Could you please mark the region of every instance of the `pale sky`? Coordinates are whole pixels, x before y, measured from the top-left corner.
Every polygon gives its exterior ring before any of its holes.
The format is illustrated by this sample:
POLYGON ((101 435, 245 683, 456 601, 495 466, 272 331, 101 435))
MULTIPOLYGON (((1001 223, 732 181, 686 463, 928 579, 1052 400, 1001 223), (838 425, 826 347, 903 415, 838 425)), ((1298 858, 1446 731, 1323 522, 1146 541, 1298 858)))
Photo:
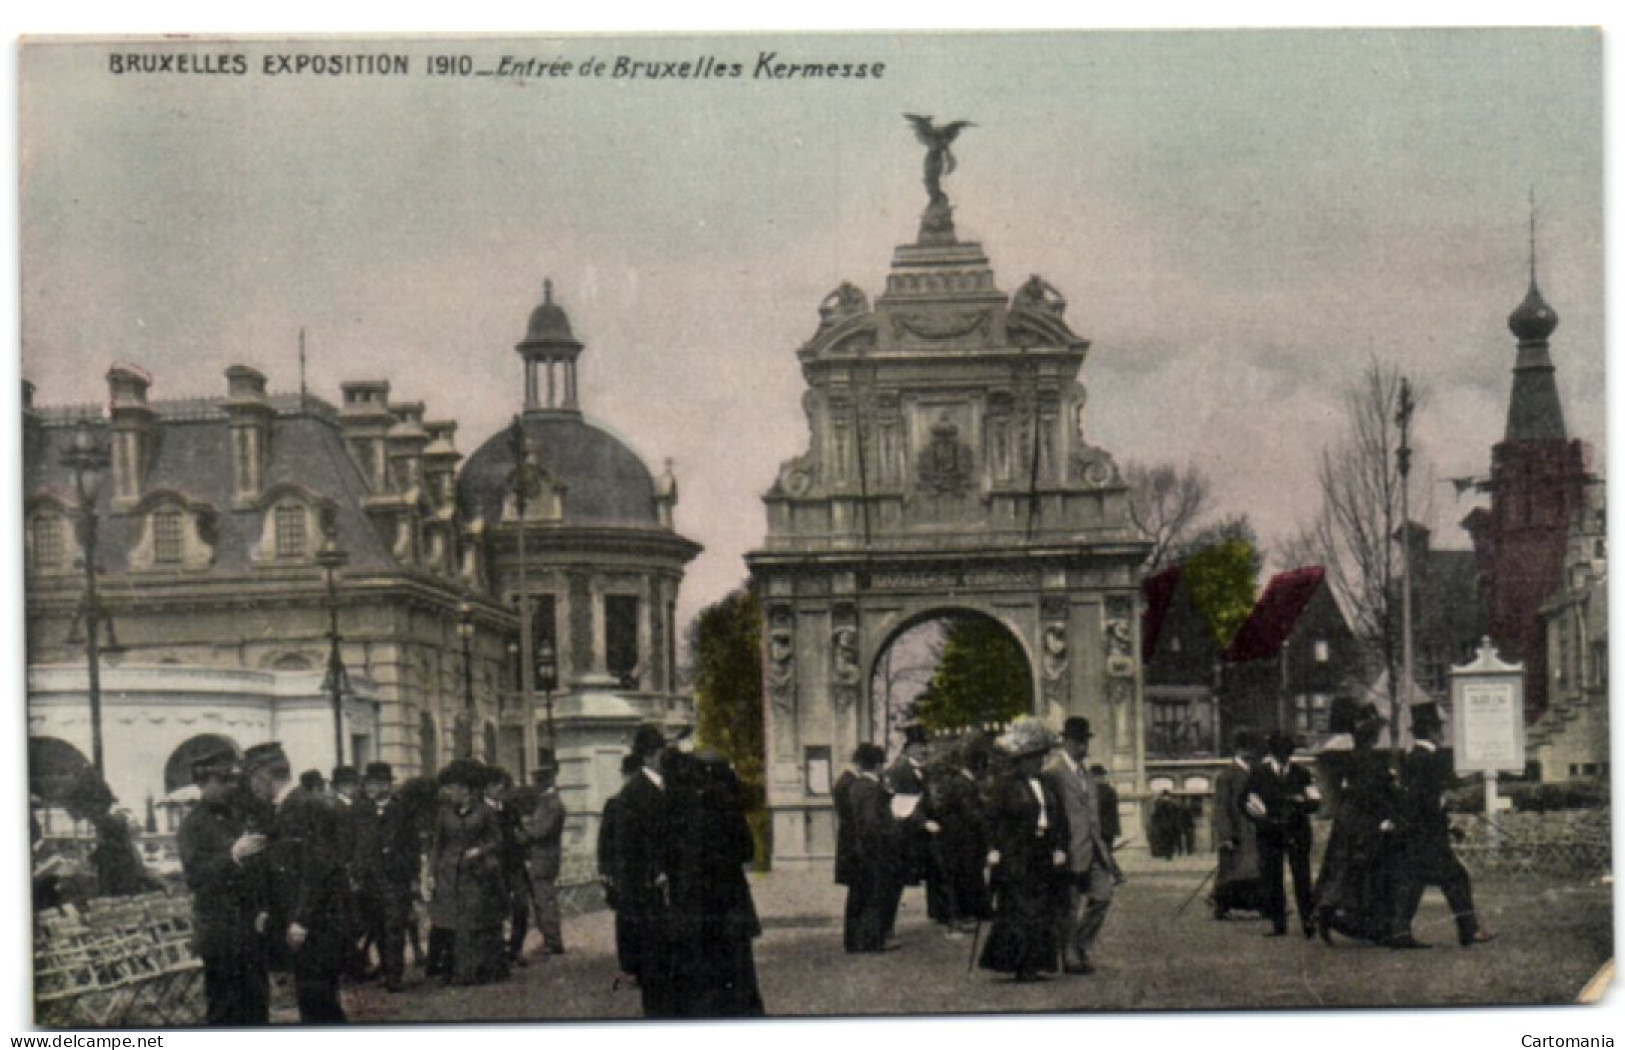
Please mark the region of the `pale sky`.
POLYGON ((624 438, 656 472, 672 456, 681 485, 678 529, 707 547, 684 584, 683 620, 745 579, 742 555, 763 539, 762 493, 807 440, 795 349, 816 330, 818 301, 844 279, 878 295, 895 245, 912 241, 923 204, 922 153, 902 113, 975 121, 954 146, 960 168, 946 179, 961 239, 982 242, 1006 293, 1037 272, 1066 295, 1071 327, 1093 343, 1084 371, 1087 436, 1123 461, 1194 461, 1213 477, 1219 512, 1247 512, 1270 548, 1314 512, 1313 461, 1338 421, 1337 393, 1373 355, 1399 363, 1431 396, 1415 423, 1418 479, 1436 476, 1434 524, 1447 544, 1466 545, 1448 476, 1483 472, 1504 424, 1515 346, 1504 321, 1527 289, 1529 190, 1538 196, 1540 285, 1562 320, 1551 346, 1570 434, 1604 446, 1601 36, 1588 30, 1506 30, 506 38, 447 42, 150 45, 140 49, 245 54, 251 75, 111 74, 107 46, 42 44, 21 55, 20 128, 23 370, 43 405, 104 399, 107 366, 127 360, 153 373, 153 397, 221 395, 228 364, 256 365, 279 391, 298 389, 297 331, 307 330, 310 390, 335 401, 343 379, 389 377, 395 399, 427 401, 429 417, 459 419, 458 447, 469 454, 521 405, 517 342, 549 276, 583 343, 582 401, 588 418, 624 438), (740 62, 744 76, 723 80, 429 78, 421 69, 429 53, 465 54, 487 69, 501 56, 740 62), (266 53, 389 51, 413 56, 409 77, 263 77, 266 53), (789 61, 885 62, 880 80, 772 81, 752 77, 761 51, 789 61))

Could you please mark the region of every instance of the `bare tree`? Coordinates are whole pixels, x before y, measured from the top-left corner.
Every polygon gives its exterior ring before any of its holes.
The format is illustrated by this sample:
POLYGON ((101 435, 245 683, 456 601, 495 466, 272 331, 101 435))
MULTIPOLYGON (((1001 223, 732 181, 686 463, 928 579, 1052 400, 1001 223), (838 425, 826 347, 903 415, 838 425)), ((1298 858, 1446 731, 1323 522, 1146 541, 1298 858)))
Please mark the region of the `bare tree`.
POLYGON ((1146 563, 1146 572, 1155 572, 1164 566, 1195 524, 1209 509, 1211 490, 1209 479, 1196 465, 1188 464, 1182 471, 1170 464, 1147 465, 1128 462, 1123 473, 1129 492, 1129 507, 1132 521, 1143 530, 1153 544, 1146 563))
MULTIPOLYGON (((1322 565, 1354 631, 1374 661, 1387 671, 1391 690, 1398 688, 1399 603, 1397 583, 1400 570, 1401 482, 1396 453, 1400 443, 1398 417, 1402 377, 1396 366, 1373 359, 1343 394, 1344 429, 1333 443, 1323 448, 1316 474, 1322 502, 1317 514, 1282 551, 1290 565, 1322 565)), ((1425 507, 1413 509, 1412 517, 1426 516, 1425 507)))

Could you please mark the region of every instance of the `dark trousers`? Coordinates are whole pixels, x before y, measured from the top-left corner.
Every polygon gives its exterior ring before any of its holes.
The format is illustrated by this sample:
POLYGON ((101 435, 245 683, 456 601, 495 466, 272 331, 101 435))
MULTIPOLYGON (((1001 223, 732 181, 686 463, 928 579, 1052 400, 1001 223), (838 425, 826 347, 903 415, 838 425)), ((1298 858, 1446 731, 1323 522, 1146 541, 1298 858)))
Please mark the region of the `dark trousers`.
POLYGON ((561 953, 564 949, 561 914, 559 905, 556 878, 533 877, 535 921, 547 950, 561 953))
POLYGON ((1301 922, 1307 924, 1313 914, 1312 885, 1310 871, 1310 832, 1297 832, 1260 828, 1257 838, 1261 872, 1263 914, 1272 921, 1276 932, 1284 932, 1287 927, 1286 918, 1285 869, 1290 868, 1295 904, 1301 922))
POLYGON ((205 1023, 211 1026, 240 1027, 269 1024, 269 981, 264 959, 234 954, 223 957, 211 957, 203 959, 203 974, 207 1008, 205 1023))
POLYGON ((406 942, 408 934, 408 925, 412 922, 411 907, 411 892, 409 886, 384 886, 377 900, 375 925, 369 924, 369 937, 378 946, 381 969, 386 982, 397 985, 404 975, 406 942))
POLYGON ((507 881, 510 917, 510 925, 506 951, 511 959, 521 956, 529 926, 530 908, 529 893, 523 871, 515 870, 509 873, 507 881))
POLYGON ((843 938, 849 952, 881 951, 887 937, 891 933, 902 892, 901 882, 891 875, 873 870, 858 871, 848 887, 845 928, 843 938))
POLYGON ((294 954, 293 967, 296 1000, 301 1022, 309 1024, 334 1024, 347 1022, 347 1017, 338 998, 339 977, 345 962, 344 949, 349 946, 342 942, 327 944, 315 934, 294 954))
POLYGON ((1478 931, 1469 874, 1445 843, 1430 849, 1401 853, 1396 862, 1393 931, 1396 936, 1408 935, 1426 887, 1435 885, 1441 890, 1455 917, 1459 943, 1468 944, 1478 931))

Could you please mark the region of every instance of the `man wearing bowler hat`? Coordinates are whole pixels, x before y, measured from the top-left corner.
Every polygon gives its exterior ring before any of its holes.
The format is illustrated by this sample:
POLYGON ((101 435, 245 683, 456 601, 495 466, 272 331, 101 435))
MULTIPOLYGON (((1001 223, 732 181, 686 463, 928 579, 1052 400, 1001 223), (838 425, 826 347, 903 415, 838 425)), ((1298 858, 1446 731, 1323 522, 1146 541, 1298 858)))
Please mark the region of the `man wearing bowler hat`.
POLYGON ((1288 928, 1284 865, 1290 868, 1297 911, 1305 938, 1314 936, 1314 910, 1310 871, 1312 836, 1310 814, 1319 809, 1320 793, 1308 768, 1290 762, 1297 743, 1290 734, 1275 731, 1266 738, 1266 753, 1247 781, 1246 814, 1255 822, 1261 877, 1263 911, 1273 924, 1268 936, 1283 936, 1288 928))
POLYGON ((1398 848, 1395 864, 1394 920, 1389 945, 1394 948, 1421 948, 1410 930, 1426 886, 1439 886, 1455 917, 1459 945, 1465 947, 1491 940, 1494 935, 1480 929, 1475 912, 1469 875, 1452 851, 1450 824, 1441 798, 1452 780, 1451 762, 1439 749, 1443 726, 1436 704, 1427 701, 1411 707, 1411 729, 1415 744, 1403 759, 1397 820, 1398 848))
POLYGON ((366 765, 362 779, 363 795, 354 802, 352 869, 363 928, 368 941, 377 946, 386 990, 392 993, 402 991, 406 937, 421 859, 417 833, 400 800, 394 795, 392 767, 386 762, 373 762, 366 765))
POLYGON ((636 728, 631 748, 643 766, 619 794, 617 843, 617 899, 638 966, 637 975, 645 1017, 676 1017, 681 1005, 676 1001, 675 960, 670 925, 669 864, 672 803, 665 777, 665 758, 671 742, 661 726, 648 722, 636 728))
POLYGON ((271 919, 267 932, 272 949, 293 972, 300 1019, 306 1023, 341 1023, 348 1020, 338 998, 338 983, 350 943, 344 876, 336 815, 328 803, 297 790, 286 755, 279 743, 272 742, 249 747, 241 763, 251 793, 270 808, 270 829, 267 853, 270 863, 271 919))
POLYGON ((177 845, 187 884, 193 895, 193 946, 202 961, 208 1025, 236 1027, 269 1024, 269 989, 264 938, 269 906, 263 867, 256 859, 265 848, 265 836, 246 831, 244 816, 229 798, 236 764, 230 750, 217 751, 194 763, 191 771, 201 799, 187 815, 178 832, 177 845))
POLYGON ((1058 917, 1058 940, 1062 950, 1062 971, 1068 974, 1085 975, 1095 972, 1089 956, 1102 927, 1111 902, 1114 882, 1112 856, 1102 828, 1099 790, 1085 764, 1092 735, 1089 719, 1075 715, 1064 722, 1060 747, 1044 764, 1042 775, 1062 804, 1070 839, 1066 849, 1066 896, 1058 917))
POLYGON ((538 748, 538 763, 532 774, 535 788, 535 802, 523 819, 531 875, 536 925, 541 936, 546 954, 557 955, 565 952, 557 889, 562 862, 562 839, 566 813, 556 782, 559 766, 551 748, 538 748))

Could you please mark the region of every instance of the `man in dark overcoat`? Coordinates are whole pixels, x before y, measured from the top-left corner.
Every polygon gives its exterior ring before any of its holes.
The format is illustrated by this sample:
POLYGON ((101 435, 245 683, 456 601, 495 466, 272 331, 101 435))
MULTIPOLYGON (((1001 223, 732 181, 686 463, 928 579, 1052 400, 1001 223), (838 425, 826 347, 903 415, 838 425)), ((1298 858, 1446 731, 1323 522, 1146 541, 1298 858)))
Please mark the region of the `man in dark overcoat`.
POLYGON ((1233 910, 1260 911, 1260 873, 1256 830, 1245 809, 1247 786, 1258 757, 1258 738, 1251 729, 1236 729, 1232 739, 1232 760, 1216 777, 1212 831, 1219 857, 1213 897, 1214 917, 1223 920, 1233 910))
MULTIPOLYGON (((941 827, 932 810, 928 781, 930 774, 925 763, 930 749, 924 726, 911 725, 904 728, 904 743, 900 757, 885 770, 884 781, 894 798, 912 802, 912 809, 899 823, 902 887, 925 884, 928 916, 940 922, 950 910, 945 900, 939 861, 940 852, 934 839, 941 827)), ((888 925, 888 934, 895 923, 895 911, 888 925)))
POLYGON ((243 813, 230 802, 236 760, 230 751, 222 750, 193 763, 192 776, 201 796, 197 805, 188 813, 177 834, 177 845, 187 885, 193 895, 193 947, 202 961, 208 1025, 232 1027, 269 1024, 269 986, 264 936, 270 910, 265 871, 259 861, 266 842, 265 836, 246 831, 243 813))
POLYGON ((851 854, 848 870, 847 926, 843 938, 850 952, 876 952, 885 950, 903 879, 900 828, 893 815, 890 790, 880 777, 886 753, 876 744, 859 744, 852 759, 858 771, 845 794, 852 821, 851 854))
POLYGON ((336 814, 329 803, 296 788, 286 756, 277 742, 253 746, 243 755, 243 771, 253 795, 273 807, 267 852, 270 868, 271 920, 268 932, 274 947, 285 948, 286 963, 293 973, 300 1020, 306 1023, 341 1023, 348 1020, 338 998, 339 978, 352 944, 345 877, 336 814))
POLYGON ((675 996, 675 968, 680 962, 674 958, 670 924, 671 803, 664 774, 664 759, 670 743, 660 726, 647 722, 636 729, 631 747, 643 766, 622 791, 618 811, 618 864, 617 896, 630 940, 634 941, 643 1009, 645 1017, 674 1017, 681 1012, 675 996))
POLYGON ((538 764, 533 773, 535 801, 523 818, 523 828, 528 855, 535 920, 543 941, 543 950, 550 955, 564 954, 565 949, 557 887, 562 865, 562 842, 566 813, 556 782, 559 767, 552 750, 544 747, 538 749, 538 764))
POLYGON ((990 841, 983 781, 987 773, 992 746, 985 736, 975 732, 959 743, 929 779, 930 806, 941 829, 933 843, 942 878, 941 900, 947 910, 943 917, 950 939, 975 930, 978 922, 991 918, 991 904, 986 878, 986 860, 990 841))
POLYGON ((1453 772, 1449 758, 1438 749, 1444 727, 1435 703, 1414 704, 1411 709, 1414 746, 1403 759, 1397 825, 1398 847, 1395 859, 1394 918, 1389 946, 1400 949, 1425 947, 1412 935, 1411 926, 1426 886, 1439 886, 1455 918, 1459 945, 1465 947, 1491 940, 1495 936, 1481 929, 1476 916, 1469 874, 1453 852, 1448 814, 1444 810, 1443 795, 1450 786, 1453 772))
POLYGON ((351 873, 356 886, 358 906, 368 942, 377 945, 386 991, 399 992, 402 988, 407 930, 422 860, 418 834, 401 801, 394 795, 392 767, 387 763, 375 762, 367 764, 363 779, 364 796, 354 803, 351 829, 353 846, 351 873))
POLYGON ((1320 792, 1309 769, 1290 761, 1297 744, 1289 734, 1277 732, 1267 737, 1267 751, 1248 781, 1245 809, 1255 824, 1260 866, 1262 902, 1265 916, 1273 922, 1269 936, 1282 936, 1288 929, 1283 865, 1290 868, 1296 905, 1305 938, 1315 935, 1314 908, 1310 869, 1312 834, 1310 815, 1319 808, 1320 792))
MULTIPOLYGON (((628 931, 626 918, 620 904, 618 887, 620 880, 619 872, 621 825, 621 796, 618 792, 607 800, 601 818, 597 843, 597 865, 607 904, 615 913, 615 941, 619 975, 617 985, 625 978, 636 984, 639 967, 636 942, 628 931)), ((624 755, 621 764, 622 791, 641 774, 642 763, 636 754, 624 755)))

